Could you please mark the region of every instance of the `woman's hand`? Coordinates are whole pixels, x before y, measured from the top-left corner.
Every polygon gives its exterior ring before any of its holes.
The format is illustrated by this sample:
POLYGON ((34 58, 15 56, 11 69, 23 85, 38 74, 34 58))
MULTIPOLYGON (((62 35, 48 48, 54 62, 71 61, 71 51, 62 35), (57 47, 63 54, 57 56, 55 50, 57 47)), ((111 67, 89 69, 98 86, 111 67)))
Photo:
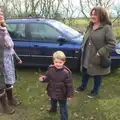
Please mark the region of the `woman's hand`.
POLYGON ((6 26, 3 13, 3 11, 0 7, 0 24, 3 28, 4 27, 6 26))
POLYGON ((22 60, 19 60, 18 64, 22 64, 22 60))
POLYGON ((99 56, 101 55, 97 52, 96 55, 99 56))

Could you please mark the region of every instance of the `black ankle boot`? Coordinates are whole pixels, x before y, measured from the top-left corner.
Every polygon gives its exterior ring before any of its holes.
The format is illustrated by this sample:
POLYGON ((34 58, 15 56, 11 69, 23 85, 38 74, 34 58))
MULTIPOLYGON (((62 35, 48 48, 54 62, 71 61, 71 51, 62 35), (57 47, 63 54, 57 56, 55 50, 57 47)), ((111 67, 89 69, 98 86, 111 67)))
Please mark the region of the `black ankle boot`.
POLYGON ((51 107, 48 111, 50 113, 56 113, 57 112, 57 108, 55 108, 51 107))
POLYGON ((12 105, 17 106, 21 104, 21 101, 19 101, 13 97, 13 93, 12 90, 13 86, 9 85, 6 85, 6 92, 8 100, 9 105, 12 105))
POLYGON ((15 110, 11 108, 8 104, 8 101, 4 90, 4 93, 0 94, 0 101, 2 106, 3 112, 4 113, 8 114, 12 114, 16 111, 15 110))

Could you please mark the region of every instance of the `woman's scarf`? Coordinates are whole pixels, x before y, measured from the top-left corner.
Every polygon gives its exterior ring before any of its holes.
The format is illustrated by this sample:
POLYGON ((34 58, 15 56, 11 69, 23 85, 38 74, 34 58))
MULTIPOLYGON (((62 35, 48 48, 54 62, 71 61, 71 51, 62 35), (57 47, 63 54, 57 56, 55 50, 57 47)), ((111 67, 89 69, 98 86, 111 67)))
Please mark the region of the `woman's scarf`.
POLYGON ((13 48, 14 46, 14 44, 6 28, 7 27, 0 27, 0 30, 3 32, 5 40, 5 47, 9 48, 13 48))

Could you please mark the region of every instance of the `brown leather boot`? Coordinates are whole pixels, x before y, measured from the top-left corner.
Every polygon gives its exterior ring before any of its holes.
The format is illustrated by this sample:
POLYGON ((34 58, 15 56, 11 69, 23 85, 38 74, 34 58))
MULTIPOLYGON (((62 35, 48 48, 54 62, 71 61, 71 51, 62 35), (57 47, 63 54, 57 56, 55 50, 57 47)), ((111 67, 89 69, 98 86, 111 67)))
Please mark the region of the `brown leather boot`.
POLYGON ((3 112, 4 113, 8 114, 12 114, 16 111, 15 110, 11 108, 8 104, 8 101, 6 96, 5 91, 1 94, 0 95, 0 101, 2 106, 3 112))
POLYGON ((7 84, 6 88, 6 92, 8 100, 9 105, 17 106, 21 104, 21 101, 19 101, 13 97, 13 93, 12 90, 13 86, 9 85, 9 87, 7 84))

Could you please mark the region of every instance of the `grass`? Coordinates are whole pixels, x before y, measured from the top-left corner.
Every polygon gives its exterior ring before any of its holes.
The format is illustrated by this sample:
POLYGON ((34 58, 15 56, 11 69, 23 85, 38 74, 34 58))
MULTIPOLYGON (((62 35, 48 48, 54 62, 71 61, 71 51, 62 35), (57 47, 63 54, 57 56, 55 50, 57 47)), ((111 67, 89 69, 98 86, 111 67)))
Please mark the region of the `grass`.
POLYGON ((70 25, 71 24, 84 25, 88 24, 89 21, 86 19, 69 19, 71 20, 66 20, 66 24, 69 24, 70 21, 70 25))
MULTIPOLYGON (((93 99, 89 99, 86 95, 91 89, 93 84, 93 80, 91 78, 89 81, 88 86, 85 92, 79 93, 75 93, 74 97, 71 102, 70 100, 68 103, 69 113, 69 120, 120 120, 120 86, 119 88, 120 82, 120 69, 117 70, 109 75, 103 77, 103 81, 101 87, 100 93, 97 97, 93 99)), ((17 69, 17 83, 14 88, 14 92, 22 102, 22 103, 19 107, 15 107, 16 111, 14 115, 5 115, 5 114, 0 116, 0 120, 59 120, 59 112, 56 114, 48 114, 46 110, 50 107, 49 105, 49 101, 48 96, 47 96, 45 91, 46 87, 46 84, 43 84, 38 81, 39 74, 43 74, 44 70, 30 69, 17 69)), ((81 77, 79 73, 80 72, 76 73, 73 73, 74 85, 75 88, 79 85, 81 81, 81 77)))
MULTIPOLYGON (((71 24, 84 25, 85 25, 89 23, 89 20, 82 18, 84 19, 80 18, 76 19, 78 18, 73 19, 71 18, 66 20, 66 24, 69 24, 70 21, 71 24)), ((120 22, 120 19, 117 19, 114 23, 114 24, 118 24, 116 25, 120 24, 119 20, 120 22)), ((113 20, 115 19, 111 19, 111 22, 115 21, 113 20)))
MULTIPOLYGON (((84 32, 86 30, 86 26, 87 26, 89 22, 87 19, 83 19, 77 18, 79 19, 69 19, 71 20, 67 19, 65 22, 65 23, 78 31, 80 31, 84 32)), ((116 20, 113 24, 114 32, 118 40, 120 37, 120 26, 119 28, 120 24, 120 19, 116 20)), ((111 19, 111 21, 114 21, 114 19, 111 19)))
POLYGON ((114 28, 115 35, 119 37, 117 38, 120 38, 120 27, 116 27, 118 28, 114 28))

